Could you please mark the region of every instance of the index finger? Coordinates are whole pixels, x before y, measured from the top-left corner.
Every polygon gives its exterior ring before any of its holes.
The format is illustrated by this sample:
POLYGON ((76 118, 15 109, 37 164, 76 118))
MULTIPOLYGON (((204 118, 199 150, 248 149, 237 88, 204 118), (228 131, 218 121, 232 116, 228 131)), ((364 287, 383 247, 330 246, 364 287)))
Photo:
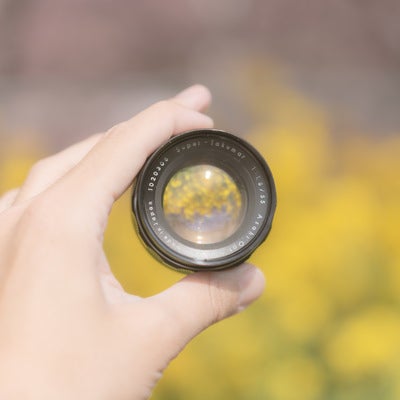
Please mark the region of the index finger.
POLYGON ((114 202, 128 187, 148 156, 160 145, 173 135, 189 130, 212 127, 213 123, 211 118, 197 111, 204 108, 210 102, 210 95, 207 89, 198 85, 186 90, 170 100, 159 102, 127 121, 119 124, 110 129, 101 141, 99 141, 80 163, 61 179, 53 188, 54 192, 58 198, 69 201, 69 208, 73 206, 75 211, 83 210, 85 214, 95 211, 95 216, 107 216, 114 202))

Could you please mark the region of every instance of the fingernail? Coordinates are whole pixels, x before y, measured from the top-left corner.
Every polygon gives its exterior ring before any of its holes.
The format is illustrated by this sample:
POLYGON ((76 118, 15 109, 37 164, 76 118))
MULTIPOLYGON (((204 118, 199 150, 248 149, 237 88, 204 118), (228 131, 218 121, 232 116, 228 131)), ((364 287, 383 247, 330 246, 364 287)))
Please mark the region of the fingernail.
POLYGON ((238 303, 238 313, 247 307, 261 295, 264 289, 265 285, 265 278, 262 272, 257 268, 249 264, 243 264, 245 265, 238 267, 242 270, 238 271, 241 275, 239 279, 240 291, 238 303))

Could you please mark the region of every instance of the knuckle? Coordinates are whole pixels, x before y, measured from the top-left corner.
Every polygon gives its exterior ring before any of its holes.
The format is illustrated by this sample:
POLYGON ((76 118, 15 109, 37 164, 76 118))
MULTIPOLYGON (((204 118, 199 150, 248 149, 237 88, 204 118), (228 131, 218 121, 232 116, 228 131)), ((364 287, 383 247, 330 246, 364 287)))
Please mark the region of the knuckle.
POLYGON ((171 110, 172 106, 172 103, 168 100, 161 100, 157 102, 156 102, 153 107, 158 110, 171 110))
POLYGON ((225 308, 225 303, 220 296, 217 301, 214 302, 214 318, 212 322, 215 323, 225 318, 226 316, 225 308))
POLYGON ((14 204, 15 200, 16 199, 19 192, 19 188, 17 188, 6 191, 0 198, 0 213, 10 208, 14 204))
POLYGON ((172 101, 170 100, 161 100, 153 105, 152 107, 153 111, 157 114, 162 118, 170 118, 176 113, 178 109, 178 105, 172 101))
POLYGON ((218 290, 214 287, 210 286, 208 294, 209 294, 210 308, 212 312, 211 317, 211 323, 215 323, 219 321, 224 318, 224 313, 223 311, 225 307, 225 305, 221 295, 220 295, 218 290))
POLYGON ((100 133, 91 134, 93 135, 89 136, 88 140, 90 140, 96 142, 100 140, 104 137, 106 133, 104 132, 98 132, 100 133))
POLYGON ((59 243, 65 246, 69 246, 73 244, 81 245, 84 240, 88 239, 88 234, 92 233, 89 225, 84 222, 83 215, 70 207, 70 205, 58 196, 50 193, 46 193, 38 196, 29 202, 22 212, 18 222, 18 231, 21 236, 27 238, 32 238, 36 241, 59 243))
POLYGON ((183 113, 183 109, 176 103, 171 100, 163 100, 156 103, 150 108, 150 112, 154 114, 155 118, 158 120, 162 120, 163 124, 167 131, 172 132, 175 130, 176 123, 179 113, 183 113))
POLYGON ((121 122, 113 126, 102 136, 103 138, 115 136, 117 133, 125 129, 127 125, 127 122, 125 121, 123 122, 121 122))
POLYGON ((8 190, 0 195, 0 202, 8 202, 12 200, 17 194, 19 190, 19 188, 16 188, 8 190))
POLYGON ((37 177, 42 175, 49 167, 49 165, 50 157, 46 157, 34 163, 30 170, 28 175, 28 179, 37 178, 37 177))
POLYGON ((237 307, 238 298, 237 292, 234 288, 228 287, 219 279, 213 279, 213 275, 211 273, 209 277, 208 292, 208 296, 210 304, 210 308, 212 312, 211 318, 213 323, 217 322, 221 320, 234 313, 237 307))

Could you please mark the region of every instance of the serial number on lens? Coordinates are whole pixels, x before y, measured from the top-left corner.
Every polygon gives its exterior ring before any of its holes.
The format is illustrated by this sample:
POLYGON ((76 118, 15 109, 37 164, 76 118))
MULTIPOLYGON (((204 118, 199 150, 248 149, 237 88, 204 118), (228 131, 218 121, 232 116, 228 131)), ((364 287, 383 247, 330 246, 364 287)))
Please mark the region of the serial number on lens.
POLYGON ((155 167, 150 176, 147 188, 148 191, 154 191, 155 186, 158 179, 163 168, 165 167, 169 160, 167 157, 163 157, 165 158, 159 162, 159 164, 155 167))

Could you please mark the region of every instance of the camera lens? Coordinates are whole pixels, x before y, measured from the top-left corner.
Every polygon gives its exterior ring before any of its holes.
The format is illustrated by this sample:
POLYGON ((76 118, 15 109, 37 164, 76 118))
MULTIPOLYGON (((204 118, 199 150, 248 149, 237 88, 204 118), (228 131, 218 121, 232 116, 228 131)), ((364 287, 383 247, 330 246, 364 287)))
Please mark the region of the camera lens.
POLYGON ((176 234, 187 241, 200 244, 210 244, 220 242, 232 235, 240 226, 244 213, 245 202, 242 194, 233 179, 223 169, 210 165, 196 165, 184 168, 176 173, 170 180, 166 186, 163 197, 163 208, 165 217, 169 225, 176 234))
POLYGON ((276 205, 275 187, 271 173, 264 159, 249 143, 229 133, 217 130, 209 129, 188 132, 175 137, 162 146, 149 157, 137 178, 132 197, 132 208, 135 225, 141 238, 149 250, 162 262, 175 269, 183 271, 216 270, 235 266, 247 259, 256 248, 264 241, 270 230, 276 205))

